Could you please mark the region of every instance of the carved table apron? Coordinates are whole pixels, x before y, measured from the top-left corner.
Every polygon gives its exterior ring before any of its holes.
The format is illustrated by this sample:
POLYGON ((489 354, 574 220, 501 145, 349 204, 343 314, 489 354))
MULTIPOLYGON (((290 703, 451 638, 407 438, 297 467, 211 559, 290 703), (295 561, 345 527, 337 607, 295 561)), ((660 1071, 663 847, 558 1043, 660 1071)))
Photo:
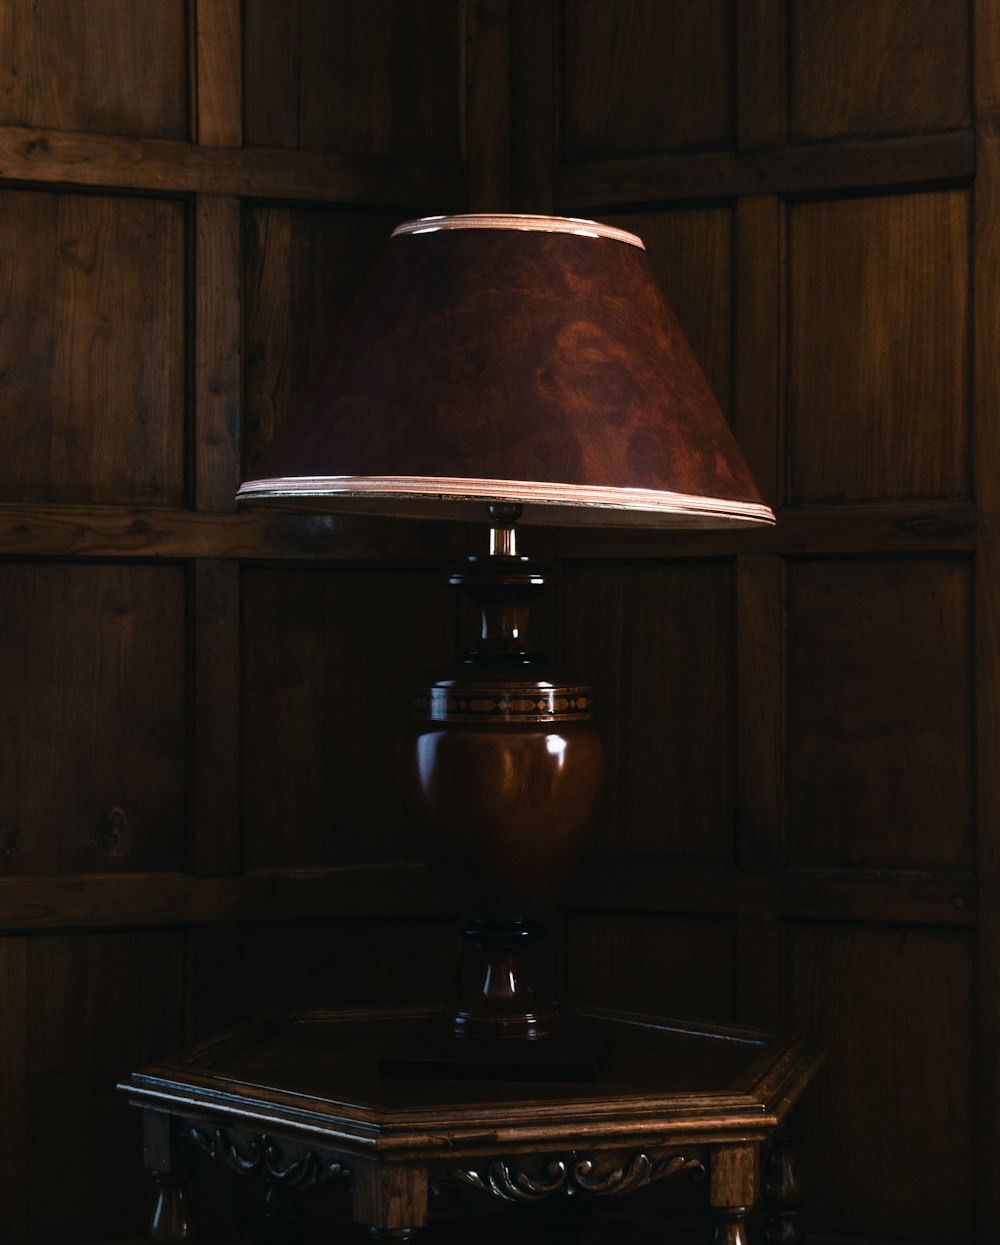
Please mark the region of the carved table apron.
POLYGON ((726 1245, 746 1245, 746 1218, 759 1197, 763 1159, 771 1156, 765 1187, 771 1240, 796 1242, 798 1186, 791 1147, 781 1132, 788 1114, 813 1076, 821 1057, 814 1046, 791 1035, 677 1022, 594 1010, 581 1013, 614 1031, 614 1053, 606 1074, 591 1084, 464 1081, 379 1076, 379 1056, 397 1047, 424 1010, 397 1009, 288 1013, 264 1017, 132 1075, 121 1087, 145 1113, 145 1160, 160 1184, 151 1233, 154 1242, 192 1241, 185 1189, 193 1154, 203 1151, 237 1173, 262 1175, 274 1189, 304 1189, 329 1181, 350 1182, 355 1220, 369 1226, 375 1239, 402 1240, 427 1221, 432 1195, 448 1186, 473 1188, 509 1202, 528 1203, 563 1194, 602 1197, 623 1194, 657 1180, 695 1175, 707 1180, 708 1203, 718 1223, 716 1240, 726 1245))

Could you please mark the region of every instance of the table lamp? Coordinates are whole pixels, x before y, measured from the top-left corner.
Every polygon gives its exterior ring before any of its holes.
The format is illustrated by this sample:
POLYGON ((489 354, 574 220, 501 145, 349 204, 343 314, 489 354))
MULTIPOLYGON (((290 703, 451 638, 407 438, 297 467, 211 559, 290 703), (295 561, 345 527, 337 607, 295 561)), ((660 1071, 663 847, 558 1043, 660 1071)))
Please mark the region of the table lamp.
POLYGON ((399 781, 424 854, 465 919, 462 932, 480 961, 476 988, 390 1069, 410 1073, 419 1065, 441 1074, 514 1075, 587 1079, 599 1058, 557 1007, 540 998, 522 972, 521 950, 537 936, 540 919, 587 844, 603 771, 601 739, 591 720, 591 691, 578 677, 531 648, 525 634, 533 599, 560 580, 559 568, 518 554, 514 523, 631 527, 735 527, 773 523, 682 331, 657 286, 642 241, 632 233, 590 221, 546 216, 477 214, 427 218, 400 225, 349 314, 330 356, 305 389, 239 491, 239 499, 290 508, 489 523, 489 551, 450 571, 449 580, 468 594, 482 616, 482 641, 416 690, 409 730, 401 729, 399 781))

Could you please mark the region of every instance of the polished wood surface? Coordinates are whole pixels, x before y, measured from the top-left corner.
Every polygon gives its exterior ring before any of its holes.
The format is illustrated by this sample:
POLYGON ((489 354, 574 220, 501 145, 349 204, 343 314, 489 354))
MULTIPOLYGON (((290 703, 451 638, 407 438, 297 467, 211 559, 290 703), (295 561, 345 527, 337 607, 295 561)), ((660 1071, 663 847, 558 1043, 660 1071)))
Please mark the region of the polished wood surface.
MULTIPOLYGON (((598 216, 638 232, 779 525, 757 533, 532 532, 524 551, 565 565, 568 589, 539 615, 541 647, 592 672, 614 751, 599 842, 566 892, 538 972, 581 1002, 817 1031, 830 1051, 802 1142, 803 1216, 816 1242, 993 1245, 1000 1220, 1000 1007, 1000 867, 993 828, 1000 819, 1000 365, 995 292, 1000 288, 1000 8, 996 0, 628 0, 345 3, 4 0, 0 148, 3 277, 0 281, 0 548, 5 586, 0 623, 7 728, 0 802, 0 1238, 77 1245, 143 1239, 149 1211, 138 1124, 112 1087, 130 1071, 264 1008, 443 1001, 454 993, 455 919, 417 857, 386 761, 359 768, 358 742, 391 747, 391 697, 467 641, 471 625, 434 584, 438 569, 483 546, 471 529, 234 512, 234 489, 398 220, 435 212, 516 210, 598 216)), ((249 1190, 214 1184, 201 1220, 209 1241, 238 1240, 249 1190)))
MULTIPOLYGON (((263 1174, 270 1182, 304 1190, 334 1180, 351 1186, 354 1218, 379 1230, 403 1231, 424 1225, 440 1192, 453 1185, 479 1189, 509 1203, 532 1203, 570 1191, 584 1198, 618 1195, 686 1171, 708 1177, 707 1216, 719 1220, 719 1241, 743 1242, 747 1216, 758 1200, 761 1169, 790 1111, 811 1081, 821 1059, 815 1045, 789 1035, 669 1021, 605 1011, 578 1014, 612 1033, 615 1047, 607 1072, 587 1086, 379 1076, 379 1064, 428 1013, 413 1009, 276 1013, 133 1074, 122 1086, 131 1103, 146 1110, 146 1161, 161 1181, 154 1211, 156 1241, 193 1240, 181 1184, 192 1153, 203 1150, 235 1172, 263 1174)), ((790 1136, 784 1134, 767 1185, 776 1223, 795 1213, 797 1181, 790 1136)))

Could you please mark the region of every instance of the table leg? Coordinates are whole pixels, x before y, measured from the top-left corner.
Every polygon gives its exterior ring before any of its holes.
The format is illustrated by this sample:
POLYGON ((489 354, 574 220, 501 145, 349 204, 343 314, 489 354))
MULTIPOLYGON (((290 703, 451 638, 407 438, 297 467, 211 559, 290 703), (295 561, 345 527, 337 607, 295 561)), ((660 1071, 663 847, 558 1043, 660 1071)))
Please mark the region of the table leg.
POLYGON ((157 1186, 157 1195, 151 1220, 150 1233, 151 1240, 159 1245, 180 1245, 195 1239, 188 1209, 189 1178, 187 1173, 177 1172, 153 1171, 157 1186))
POLYGON ((801 1197, 796 1145, 799 1137, 799 1126, 795 1116, 790 1116, 778 1133, 766 1164, 763 1185, 766 1220, 764 1238, 770 1245, 799 1245, 802 1239, 798 1213, 801 1197))
POLYGON ((715 1245, 749 1245, 747 1218, 756 1201, 758 1184, 758 1161, 759 1147, 755 1144, 719 1144, 711 1147, 710 1162, 710 1203, 716 1217, 715 1245))

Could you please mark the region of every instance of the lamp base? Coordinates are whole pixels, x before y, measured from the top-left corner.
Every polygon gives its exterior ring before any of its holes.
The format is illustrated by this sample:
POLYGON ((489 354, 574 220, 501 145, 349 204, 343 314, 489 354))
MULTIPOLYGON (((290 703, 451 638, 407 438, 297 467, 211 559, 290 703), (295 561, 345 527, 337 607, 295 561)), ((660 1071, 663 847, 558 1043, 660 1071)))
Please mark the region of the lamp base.
POLYGON ((423 1022, 407 1033, 404 1046, 382 1057, 379 1063, 380 1075, 391 1077, 578 1083, 594 1082, 608 1069, 613 1051, 613 1029, 587 1018, 563 1014, 558 1029, 543 1038, 484 1037, 456 1035, 453 1017, 442 1015, 423 1022))

